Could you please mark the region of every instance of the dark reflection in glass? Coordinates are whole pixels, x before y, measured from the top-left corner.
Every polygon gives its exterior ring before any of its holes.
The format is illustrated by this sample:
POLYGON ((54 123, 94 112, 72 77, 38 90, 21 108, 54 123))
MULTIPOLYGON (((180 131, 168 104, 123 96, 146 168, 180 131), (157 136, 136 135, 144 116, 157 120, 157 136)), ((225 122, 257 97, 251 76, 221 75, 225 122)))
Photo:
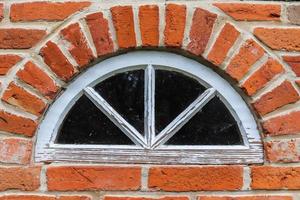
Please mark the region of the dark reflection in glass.
POLYGON ((144 70, 137 70, 135 71, 130 71, 118 74, 115 75, 107 79, 95 86, 95 90, 120 114, 123 118, 133 126, 142 134, 144 133, 144 70))
POLYGON ((103 144, 126 145, 133 145, 133 142, 100 111, 86 96, 82 96, 75 104, 71 109, 65 119, 63 123, 59 133, 56 142, 60 144, 103 144))
POLYGON ((156 135, 162 130, 172 121, 185 109, 202 93, 204 92, 206 88, 200 84, 197 80, 184 75, 177 72, 161 70, 157 70, 156 75, 155 86, 156 84, 155 93, 155 105, 156 135))
POLYGON ((223 103, 218 97, 214 97, 209 103, 186 124, 165 144, 172 145, 237 145, 242 144, 242 140, 238 125, 234 118, 226 107, 223 103))

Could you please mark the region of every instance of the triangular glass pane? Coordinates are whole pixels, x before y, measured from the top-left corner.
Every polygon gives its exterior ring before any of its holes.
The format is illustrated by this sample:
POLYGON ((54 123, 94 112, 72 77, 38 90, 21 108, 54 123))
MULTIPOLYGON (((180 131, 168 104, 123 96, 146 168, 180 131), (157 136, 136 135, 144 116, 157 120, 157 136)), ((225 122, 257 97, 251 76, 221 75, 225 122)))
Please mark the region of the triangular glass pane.
POLYGON ((71 109, 66 117, 63 122, 56 140, 56 143, 63 144, 98 144, 107 145, 111 144, 116 145, 134 145, 134 143, 109 119, 85 96, 82 96, 75 104, 71 109))
POLYGON ((207 89, 196 80, 190 77, 177 72, 172 71, 160 70, 156 70, 155 90, 155 121, 156 135, 160 132, 183 111, 201 94, 207 89))
POLYGON ((134 127, 142 134, 144 133, 144 70, 136 70, 117 74, 97 84, 94 88, 116 111, 129 123, 134 127))
POLYGON ((203 109, 199 112, 189 121, 171 138, 165 143, 168 145, 239 145, 243 143, 239 128, 236 121, 222 101, 216 96, 209 103, 203 107, 203 109))

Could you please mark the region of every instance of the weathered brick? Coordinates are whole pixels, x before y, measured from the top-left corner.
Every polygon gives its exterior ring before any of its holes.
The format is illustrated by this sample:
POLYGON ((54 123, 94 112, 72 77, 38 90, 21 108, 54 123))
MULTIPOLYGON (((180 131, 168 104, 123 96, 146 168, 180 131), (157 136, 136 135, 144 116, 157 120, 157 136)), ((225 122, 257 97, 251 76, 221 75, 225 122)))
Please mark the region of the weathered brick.
POLYGON ((86 7, 87 7, 92 3, 88 2, 66 2, 62 3, 56 2, 58 3, 44 2, 31 2, 29 3, 20 3, 12 4, 10 11, 10 17, 11 21, 15 22, 26 21, 34 21, 38 20, 55 21, 63 20, 74 13, 81 10, 86 7))
POLYGON ((2 110, 0 110, 0 130, 3 131, 19 134, 27 136, 33 136, 34 133, 37 127, 37 123, 30 119, 14 115, 6 112, 2 110))
POLYGON ((17 164, 28 164, 31 156, 32 142, 29 140, 18 138, 3 138, 1 139, 0 140, 0 153, 1 151, 0 158, 0 162, 4 163, 17 164))
POLYGON ((260 27, 254 29, 254 35, 264 43, 272 49, 277 50, 298 51, 300 51, 300 36, 299 38, 300 33, 300 29, 298 28, 266 28, 260 27))
POLYGON ((168 196, 159 198, 155 197, 156 198, 148 197, 133 197, 127 196, 129 197, 111 196, 106 196, 105 195, 104 200, 189 200, 189 198, 188 197, 180 196, 168 196))
POLYGON ((70 63, 56 44, 50 41, 46 43, 46 45, 41 49, 40 53, 44 60, 44 61, 58 77, 65 81, 67 81, 72 78, 75 73, 75 70, 72 64, 70 63))
POLYGON ((251 39, 246 41, 244 45, 240 48, 239 52, 234 56, 228 65, 226 69, 226 73, 227 73, 233 78, 238 81, 242 79, 244 75, 248 72, 252 65, 257 61, 264 55, 264 51, 263 48, 254 41, 251 39))
POLYGON ((263 125, 264 133, 268 135, 274 136, 278 135, 282 135, 291 134, 300 133, 300 112, 291 112, 289 114, 272 118, 264 122, 263 125))
POLYGON ((42 100, 26 91, 26 90, 18 86, 13 83, 10 83, 8 87, 4 93, 2 97, 2 100, 10 104, 18 107, 32 114, 40 116, 43 112, 46 106, 46 105, 42 100))
POLYGON ((300 77, 300 56, 283 56, 283 60, 289 64, 289 65, 295 73, 296 75, 296 76, 300 77))
POLYGON ((25 65, 24 69, 18 71, 17 76, 22 80, 28 84, 35 88, 44 95, 49 98, 54 98, 58 90, 58 88, 55 84, 53 80, 44 72, 33 63, 28 61, 25 65))
POLYGON ((239 37, 240 33, 234 26, 228 23, 223 27, 223 28, 220 33, 215 42, 212 48, 207 57, 208 60, 217 66, 221 65, 225 59, 228 52, 233 45, 237 39, 239 37))
POLYGON ((206 190, 210 191, 215 190, 238 190, 242 188, 243 184, 243 171, 242 167, 238 166, 219 166, 215 167, 154 167, 150 168, 149 172, 148 183, 148 187, 156 190, 171 191, 197 191, 206 190))
POLYGON ((294 24, 300 25, 300 5, 289 5, 287 8, 287 15, 290 22, 294 24))
POLYGON ((185 25, 186 21, 186 7, 185 5, 167 4, 165 14, 165 23, 164 38, 164 42, 165 46, 174 47, 181 47, 184 34, 185 25))
POLYGON ((91 198, 87 196, 58 196, 42 195, 19 195, 15 194, 17 195, 10 195, 0 196, 0 200, 91 200, 91 198))
POLYGON ((0 75, 6 75, 7 72, 16 64, 22 60, 22 58, 20 56, 16 55, 9 54, 7 55, 0 55, 0 75))
POLYGON ((251 188, 254 189, 300 189, 300 167, 284 167, 264 166, 253 166, 255 167, 251 167, 251 179, 252 177, 251 188))
POLYGON ((0 4, 0 23, 4 17, 3 8, 4 7, 3 4, 0 4))
POLYGON ((116 6, 109 9, 111 10, 113 23, 116 31, 117 40, 118 42, 119 48, 132 48, 136 47, 136 40, 134 26, 133 14, 132 7, 130 6, 116 6))
POLYGON ((259 69, 254 73, 243 83, 242 88, 246 91, 248 95, 252 95, 256 93, 259 89, 263 88, 269 81, 277 75, 283 72, 284 72, 284 70, 282 66, 279 62, 272 58, 269 58, 267 62, 259 69))
POLYGON ((299 142, 298 143, 296 139, 291 139, 293 140, 282 140, 266 142, 265 143, 264 145, 266 154, 267 160, 271 162, 285 162, 283 163, 292 162, 296 162, 300 161, 300 155, 297 150, 297 146, 299 142))
POLYGON ((159 9, 157 5, 146 5, 144 6, 140 6, 139 9, 139 22, 141 35, 142 43, 143 46, 158 46, 159 42, 159 9))
POLYGON ((42 30, 28 29, 16 28, 6 29, 2 28, 1 30, 0 28, 0 48, 3 49, 28 49, 34 46, 46 35, 46 31, 42 30))
POLYGON ((103 16, 103 13, 100 12, 98 13, 91 14, 86 17, 86 21, 88 26, 97 52, 97 56, 100 56, 108 54, 113 52, 114 51, 113 44, 109 30, 107 18, 106 20, 103 16))
POLYGON ((256 196, 218 196, 220 197, 214 196, 200 196, 199 200, 292 200, 294 199, 290 196, 282 196, 280 195, 276 196, 258 195, 256 196))
POLYGON ((188 45, 187 50, 196 55, 201 55, 204 51, 211 35, 214 24, 217 18, 217 15, 200 8, 196 8, 196 9, 193 16, 191 28, 189 36, 190 38, 190 42, 188 45))
POLYGON ((4 168, 6 167, 0 167, 0 191, 10 190, 13 189, 25 191, 34 191, 38 189, 40 185, 40 171, 41 171, 40 167, 10 167, 4 168))
POLYGON ((48 189, 51 191, 67 191, 74 190, 78 191, 85 190, 138 190, 141 186, 141 169, 138 167, 124 167, 96 166, 66 166, 62 167, 49 167, 47 170, 47 177, 48 189))
POLYGON ((258 21, 280 21, 281 11, 281 5, 267 4, 260 4, 240 3, 216 3, 212 4, 214 5, 236 20, 258 21))
POLYGON ((298 93, 289 81, 284 81, 283 83, 271 91, 265 94, 261 97, 255 102, 254 101, 253 105, 256 110, 260 115, 264 115, 277 109, 285 105, 296 102, 300 99, 298 93))
POLYGON ((62 36, 63 34, 64 39, 71 43, 71 45, 68 50, 74 58, 79 66, 82 68, 88 65, 94 58, 94 57, 90 48, 87 43, 86 39, 78 23, 76 23, 70 25, 61 31, 62 36))

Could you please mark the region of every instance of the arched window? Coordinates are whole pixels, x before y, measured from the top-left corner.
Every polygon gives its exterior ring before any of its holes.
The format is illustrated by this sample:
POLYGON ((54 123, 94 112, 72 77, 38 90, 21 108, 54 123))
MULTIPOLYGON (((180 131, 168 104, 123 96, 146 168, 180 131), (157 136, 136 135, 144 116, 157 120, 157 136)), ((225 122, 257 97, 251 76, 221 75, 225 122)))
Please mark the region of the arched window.
POLYGON ((38 130, 38 138, 35 157, 37 161, 83 161, 129 163, 151 163, 164 164, 168 163, 211 164, 246 163, 259 163, 263 161, 262 147, 256 123, 248 107, 236 91, 222 78, 212 70, 190 59, 170 53, 146 51, 148 52, 133 52, 108 59, 92 67, 83 73, 68 86, 66 90, 53 104, 48 111, 38 130))

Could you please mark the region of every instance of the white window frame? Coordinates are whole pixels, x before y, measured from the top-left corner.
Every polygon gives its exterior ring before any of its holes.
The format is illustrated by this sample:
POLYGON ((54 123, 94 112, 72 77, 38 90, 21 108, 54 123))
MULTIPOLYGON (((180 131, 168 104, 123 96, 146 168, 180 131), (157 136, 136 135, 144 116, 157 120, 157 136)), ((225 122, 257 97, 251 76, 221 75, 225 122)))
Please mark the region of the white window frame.
POLYGON ((211 69, 195 61, 180 55, 165 52, 145 51, 137 51, 110 58, 101 62, 90 68, 70 83, 62 94, 55 101, 48 110, 37 131, 37 140, 35 154, 35 161, 38 162, 94 162, 117 163, 142 163, 165 164, 220 164, 259 163, 263 163, 263 149, 259 132, 254 118, 247 105, 238 93, 233 89, 231 85, 215 72, 211 69), (185 124, 179 121, 187 122, 188 119, 179 118, 173 121, 182 125, 173 125, 166 129, 165 133, 160 133, 158 139, 154 139, 153 135, 154 113, 153 105, 154 103, 154 77, 153 68, 158 69, 177 71, 194 78, 209 89, 206 91, 206 95, 202 95, 193 102, 189 108, 184 111, 196 113, 208 101, 215 95, 219 97, 227 107, 237 122, 241 132, 244 145, 201 145, 197 146, 179 145, 162 145, 172 134, 172 127, 180 128, 185 124), (84 93, 90 98, 97 107, 107 115, 113 113, 110 118, 114 122, 120 120, 124 122, 123 118, 117 115, 105 100, 92 89, 96 84, 113 75, 118 73, 141 68, 145 69, 145 87, 148 88, 145 93, 145 111, 146 125, 145 132, 146 138, 141 137, 131 125, 125 122, 125 126, 119 128, 138 145, 104 145, 60 144, 54 143, 59 128, 66 115, 80 96, 84 93))

